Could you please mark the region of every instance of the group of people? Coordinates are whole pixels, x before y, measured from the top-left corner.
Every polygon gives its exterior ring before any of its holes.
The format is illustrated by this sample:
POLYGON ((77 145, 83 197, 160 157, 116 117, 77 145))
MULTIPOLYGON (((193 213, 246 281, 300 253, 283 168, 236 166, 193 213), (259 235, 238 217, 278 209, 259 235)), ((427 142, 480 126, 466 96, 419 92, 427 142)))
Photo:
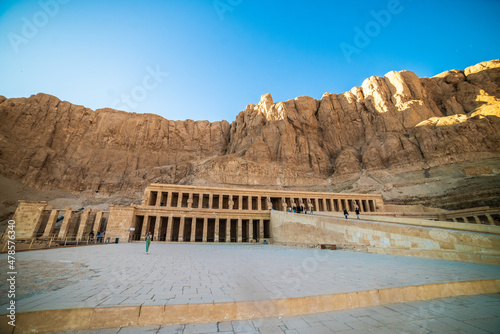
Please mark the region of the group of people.
MULTIPOLYGON (((291 207, 290 206, 287 210, 287 212, 300 213, 308 214, 308 210, 302 206, 297 207, 295 206, 291 207)), ((311 209, 310 211, 309 209, 309 214, 313 214, 313 209, 311 209)))
MULTIPOLYGON (((360 212, 358 207, 357 207, 355 208, 355 212, 358 220, 359 219, 361 218, 359 216, 360 212)), ((348 219, 348 216, 349 214, 346 208, 345 210, 344 208, 343 213, 345 217, 345 219, 348 219)))
MULTIPOLYGON (((302 213, 307 214, 308 212, 303 206, 299 206, 299 207, 294 206, 292 207, 287 208, 287 212, 300 213, 302 213)), ((358 207, 355 208, 355 212, 358 220, 359 218, 360 220, 359 213, 360 215, 360 211, 358 207)), ((346 208, 345 210, 344 208, 343 213, 346 219, 348 219, 348 216, 349 214, 346 208)), ((313 211, 312 208, 309 212, 311 214, 313 214, 313 211)))
MULTIPOLYGON (((98 232, 96 236, 96 242, 98 243, 102 243, 105 235, 105 232, 98 232)), ((92 230, 89 234, 89 237, 92 242, 94 238, 94 234, 92 230)))

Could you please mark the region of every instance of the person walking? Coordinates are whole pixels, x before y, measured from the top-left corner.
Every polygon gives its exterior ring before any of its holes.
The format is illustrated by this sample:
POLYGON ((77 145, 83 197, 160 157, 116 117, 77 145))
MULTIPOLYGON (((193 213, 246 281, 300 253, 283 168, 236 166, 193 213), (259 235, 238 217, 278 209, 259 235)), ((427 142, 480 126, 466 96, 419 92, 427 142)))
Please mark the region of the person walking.
POLYGON ((360 212, 358 207, 356 207, 355 212, 358 220, 359 218, 360 220, 359 214, 360 212))
POLYGON ((343 211, 345 218, 346 219, 348 219, 348 212, 345 208, 343 211))
POLYGON ((148 254, 149 249, 151 242, 151 232, 147 232, 146 239, 146 254, 148 254))

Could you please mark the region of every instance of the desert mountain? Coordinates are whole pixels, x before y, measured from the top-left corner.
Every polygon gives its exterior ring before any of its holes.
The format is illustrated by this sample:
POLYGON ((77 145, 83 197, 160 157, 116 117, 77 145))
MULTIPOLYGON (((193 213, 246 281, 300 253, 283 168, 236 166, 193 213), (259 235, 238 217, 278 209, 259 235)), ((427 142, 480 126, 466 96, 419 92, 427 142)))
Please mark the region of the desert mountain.
POLYGON ((230 125, 227 121, 172 121, 153 114, 138 114, 109 109, 93 110, 66 102, 45 94, 10 99, 0 96, 0 175, 39 190, 60 190, 92 196, 120 195, 140 198, 145 186, 151 183, 199 184, 357 192, 380 192, 388 202, 422 204, 454 208, 482 205, 500 205, 500 59, 477 64, 462 70, 451 70, 429 78, 420 78, 410 71, 390 72, 383 77, 369 77, 361 85, 341 94, 325 93, 319 101, 308 96, 275 103, 270 94, 263 95, 259 103, 248 105, 230 125))

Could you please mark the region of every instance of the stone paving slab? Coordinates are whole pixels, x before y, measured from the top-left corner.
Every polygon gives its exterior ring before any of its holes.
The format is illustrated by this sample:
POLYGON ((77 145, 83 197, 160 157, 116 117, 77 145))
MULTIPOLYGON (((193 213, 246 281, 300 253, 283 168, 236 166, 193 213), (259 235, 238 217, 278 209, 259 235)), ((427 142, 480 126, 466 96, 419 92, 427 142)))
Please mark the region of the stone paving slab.
MULTIPOLYGON (((120 306, 163 305, 263 300, 311 296, 445 282, 493 279, 500 279, 500 266, 422 258, 344 251, 337 251, 267 245, 153 243, 149 254, 145 255, 145 245, 141 243, 124 243, 16 253, 16 263, 18 267, 17 292, 17 312, 74 308, 120 306), (52 275, 50 271, 41 268, 52 268, 58 275, 52 275)), ((7 255, 2 253, 0 260, 2 271, 7 272, 7 255)), ((2 294, 1 313, 6 314, 6 296, 2 294)), ((5 289, 3 281, 0 288, 5 289)))
POLYGON ((500 294, 484 294, 486 295, 465 296, 395 304, 311 314, 289 317, 266 318, 240 321, 234 321, 194 324, 183 324, 156 326, 109 328, 97 330, 66 331, 58 334, 123 334, 128 333, 181 334, 244 333, 269 334, 327 334, 332 333, 351 334, 378 333, 382 334, 401 333, 454 333, 459 334, 463 333, 472 334, 500 333, 500 294))

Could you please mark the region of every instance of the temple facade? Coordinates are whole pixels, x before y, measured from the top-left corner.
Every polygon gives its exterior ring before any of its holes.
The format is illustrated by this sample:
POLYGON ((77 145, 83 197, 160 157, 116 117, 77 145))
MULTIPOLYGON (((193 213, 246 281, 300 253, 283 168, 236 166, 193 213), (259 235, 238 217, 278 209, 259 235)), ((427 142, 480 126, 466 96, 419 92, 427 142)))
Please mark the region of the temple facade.
POLYGON ((111 206, 106 233, 112 240, 116 238, 126 241, 143 240, 148 232, 153 235, 153 240, 160 241, 197 242, 259 242, 272 237, 269 210, 287 211, 302 207, 308 213, 319 211, 339 212, 345 209, 352 212, 357 208, 363 213, 385 211, 381 195, 376 195, 272 190, 262 189, 226 188, 157 184, 146 187, 141 205, 133 205, 129 207, 111 206))
POLYGON ((148 232, 152 234, 154 241, 179 242, 261 242, 272 237, 270 210, 285 211, 302 208, 302 213, 327 212, 340 212, 346 209, 351 213, 357 208, 363 213, 384 212, 384 205, 381 195, 356 194, 237 188, 208 187, 160 184, 152 184, 146 188, 140 205, 120 206, 110 206, 109 210, 104 211, 87 208, 73 209, 69 207, 58 209, 48 206, 46 202, 35 202, 21 201, 13 218, 16 222, 16 237, 23 239, 33 238, 78 241, 83 241, 100 236, 109 242, 128 242, 144 240, 148 232))

